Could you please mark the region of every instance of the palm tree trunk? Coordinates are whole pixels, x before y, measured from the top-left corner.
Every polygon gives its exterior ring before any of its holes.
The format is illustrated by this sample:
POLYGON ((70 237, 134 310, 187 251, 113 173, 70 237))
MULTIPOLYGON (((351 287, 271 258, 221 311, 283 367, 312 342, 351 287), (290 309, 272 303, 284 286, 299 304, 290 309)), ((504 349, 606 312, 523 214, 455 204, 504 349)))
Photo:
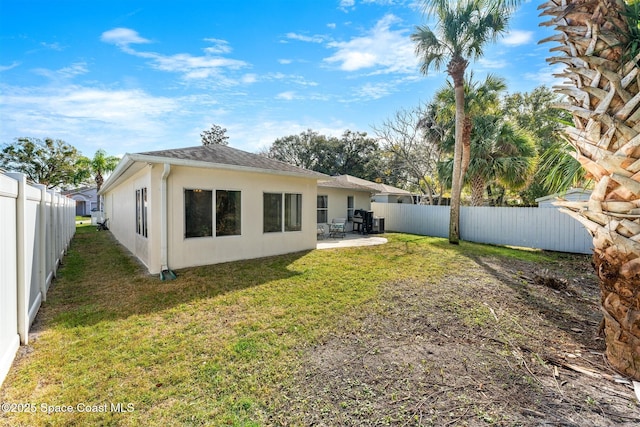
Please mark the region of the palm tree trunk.
POLYGON ((471 178, 471 206, 482 206, 484 202, 485 181, 482 176, 478 174, 471 178))
MULTIPOLYGON (((104 179, 100 171, 96 171, 95 179, 97 190, 95 191, 99 192, 103 183, 104 183, 104 179)), ((101 198, 99 194, 97 197, 97 210, 101 212, 101 198)))
POLYGON ((463 151, 461 163, 461 173, 460 177, 461 181, 460 185, 464 187, 464 177, 469 167, 471 158, 471 134, 473 127, 472 121, 471 117, 465 115, 463 122, 463 134, 462 138, 463 144, 463 151))
POLYGON ((460 57, 453 57, 448 66, 448 73, 452 78, 454 82, 455 101, 456 107, 455 130, 455 140, 452 182, 449 233, 449 242, 452 244, 459 244, 460 237, 459 226, 461 195, 464 177, 463 172, 463 156, 465 112, 464 83, 464 72, 467 66, 467 61, 460 57))
POLYGON ((565 128, 566 138, 576 149, 575 156, 597 183, 588 203, 559 202, 565 211, 583 223, 593 236, 594 248, 593 262, 600 281, 602 310, 604 315, 606 355, 611 365, 620 372, 640 380, 640 110, 639 55, 631 60, 624 62, 625 28, 629 28, 621 12, 626 5, 621 0, 552 0, 539 7, 545 9, 543 13, 554 17, 546 24, 556 26, 559 34, 544 40, 560 42, 561 46, 552 50, 563 52, 561 56, 550 58, 549 62, 565 64, 566 68, 562 76, 568 78, 570 84, 556 89, 571 101, 560 106, 573 114, 574 126, 565 128))

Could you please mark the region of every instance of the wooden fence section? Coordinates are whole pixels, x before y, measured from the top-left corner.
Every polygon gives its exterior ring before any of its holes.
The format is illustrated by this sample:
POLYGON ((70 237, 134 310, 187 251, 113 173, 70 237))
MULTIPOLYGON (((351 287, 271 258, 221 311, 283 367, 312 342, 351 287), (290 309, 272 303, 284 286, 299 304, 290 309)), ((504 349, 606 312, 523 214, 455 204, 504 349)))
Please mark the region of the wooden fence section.
POLYGON ((0 385, 6 376, 20 344, 27 344, 29 329, 42 302, 46 300, 47 292, 68 245, 75 232, 75 201, 51 191, 40 185, 33 186, 28 184, 23 174, 0 174, 0 267, 1 271, 0 290, 0 385))
MULTIPOLYGON (((592 253, 593 246, 591 236, 579 222, 555 209, 494 207, 461 207, 460 234, 462 240, 483 243, 535 248, 555 251, 588 254, 592 253)), ((375 216, 385 217, 385 230, 439 237, 448 237, 449 219, 449 206, 434 206, 380 203, 371 203, 375 216)))

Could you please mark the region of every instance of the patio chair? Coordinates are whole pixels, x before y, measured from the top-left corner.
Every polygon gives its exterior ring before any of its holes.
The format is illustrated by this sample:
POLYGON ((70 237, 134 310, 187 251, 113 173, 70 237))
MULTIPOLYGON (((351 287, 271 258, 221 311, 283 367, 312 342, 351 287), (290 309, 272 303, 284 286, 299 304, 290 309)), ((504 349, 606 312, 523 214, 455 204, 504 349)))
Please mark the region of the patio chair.
POLYGON ((329 225, 329 237, 336 237, 340 234, 340 237, 345 237, 346 231, 346 218, 334 218, 329 225))
POLYGON ((325 233, 325 229, 323 225, 319 224, 317 226, 317 239, 323 239, 326 237, 325 233))

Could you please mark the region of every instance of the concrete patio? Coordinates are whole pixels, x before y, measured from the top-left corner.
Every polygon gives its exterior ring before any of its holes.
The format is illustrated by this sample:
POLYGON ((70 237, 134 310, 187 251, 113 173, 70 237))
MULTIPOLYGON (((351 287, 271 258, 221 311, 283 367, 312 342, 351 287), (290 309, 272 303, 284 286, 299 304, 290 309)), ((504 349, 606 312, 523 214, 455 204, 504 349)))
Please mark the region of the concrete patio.
POLYGON ((387 243, 387 239, 376 235, 363 235, 350 232, 346 232, 345 237, 326 237, 317 241, 317 249, 326 249, 339 248, 363 246, 370 246, 383 244, 387 243))

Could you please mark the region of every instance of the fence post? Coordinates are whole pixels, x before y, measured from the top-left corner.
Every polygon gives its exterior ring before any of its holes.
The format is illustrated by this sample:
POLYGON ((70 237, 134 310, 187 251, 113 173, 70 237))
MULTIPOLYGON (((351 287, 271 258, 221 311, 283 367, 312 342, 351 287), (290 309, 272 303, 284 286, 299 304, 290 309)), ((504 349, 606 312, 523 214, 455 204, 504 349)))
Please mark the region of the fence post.
POLYGON ((40 190, 40 195, 41 197, 38 209, 39 209, 39 221, 37 233, 39 233, 39 249, 38 247, 39 255, 39 279, 41 292, 43 301, 46 301, 47 292, 48 288, 47 283, 47 273, 46 269, 47 257, 48 255, 46 251, 47 214, 46 205, 46 186, 41 184, 33 185, 40 190))
POLYGON ((29 298, 27 286, 27 275, 31 273, 26 271, 26 260, 27 256, 26 249, 26 226, 25 222, 26 210, 26 176, 21 173, 8 173, 6 174, 18 182, 18 195, 16 201, 16 234, 17 246, 16 250, 17 272, 17 325, 21 343, 24 345, 28 344, 29 316, 29 298))

